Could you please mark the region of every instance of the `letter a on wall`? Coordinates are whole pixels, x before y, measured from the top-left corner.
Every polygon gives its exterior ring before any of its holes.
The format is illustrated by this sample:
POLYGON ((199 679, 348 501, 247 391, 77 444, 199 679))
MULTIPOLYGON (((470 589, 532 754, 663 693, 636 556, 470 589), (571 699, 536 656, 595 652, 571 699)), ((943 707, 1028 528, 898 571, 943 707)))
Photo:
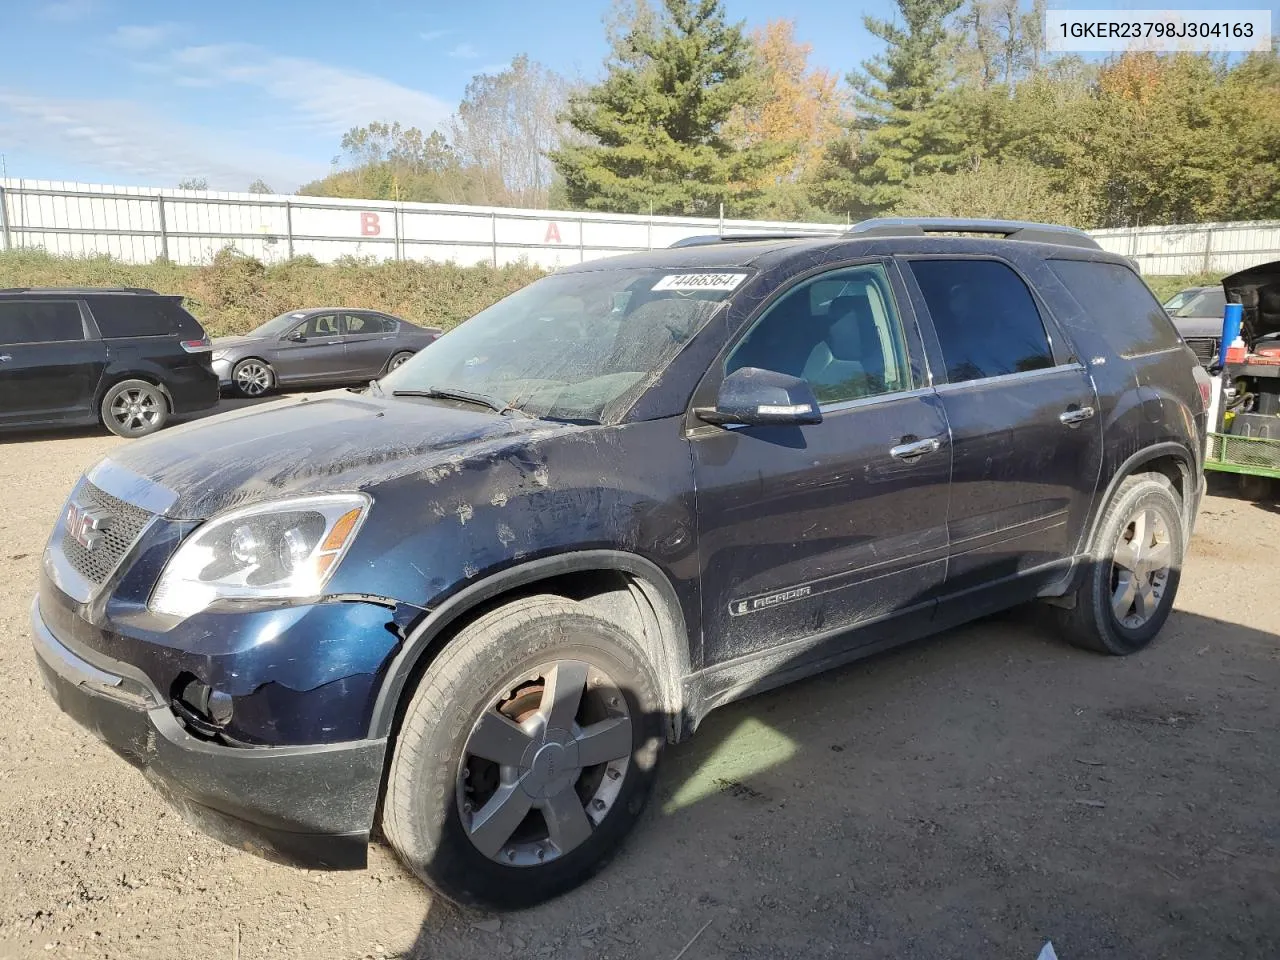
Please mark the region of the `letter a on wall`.
POLYGON ((381 231, 378 214, 373 212, 364 212, 360 213, 361 231, 362 236, 379 236, 381 231))
POLYGON ((562 241, 557 222, 549 222, 544 239, 544 243, 561 243, 562 241))

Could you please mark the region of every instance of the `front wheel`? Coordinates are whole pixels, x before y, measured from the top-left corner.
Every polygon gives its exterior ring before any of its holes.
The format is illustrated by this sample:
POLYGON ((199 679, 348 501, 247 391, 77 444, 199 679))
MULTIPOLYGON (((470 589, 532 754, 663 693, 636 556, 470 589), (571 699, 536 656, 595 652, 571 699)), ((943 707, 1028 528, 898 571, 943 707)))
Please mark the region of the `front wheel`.
POLYGON ((542 595, 517 600, 485 615, 463 629, 425 671, 407 709, 391 764, 382 821, 384 834, 410 868, 425 882, 456 902, 503 908, 527 907, 566 892, 595 874, 608 860, 641 814, 653 785, 664 732, 653 670, 632 639, 617 625, 564 598, 542 595))
POLYGON ((1134 653, 1148 645, 1161 628, 1171 612, 1180 578, 1185 548, 1185 535, 1181 501, 1171 482, 1162 474, 1139 474, 1124 479, 1107 507, 1096 532, 1084 581, 1076 593, 1073 608, 1056 610, 1065 635, 1075 645, 1107 654, 1122 655, 1134 653))
POLYGON ((115 385, 104 394, 100 412, 102 422, 112 433, 125 438, 140 438, 163 428, 168 416, 168 405, 161 390, 153 384, 142 380, 127 380, 115 385))
POLYGON ((255 358, 249 358, 236 364, 232 373, 232 380, 236 390, 242 397, 253 398, 262 396, 270 390, 274 383, 274 376, 269 365, 255 358))

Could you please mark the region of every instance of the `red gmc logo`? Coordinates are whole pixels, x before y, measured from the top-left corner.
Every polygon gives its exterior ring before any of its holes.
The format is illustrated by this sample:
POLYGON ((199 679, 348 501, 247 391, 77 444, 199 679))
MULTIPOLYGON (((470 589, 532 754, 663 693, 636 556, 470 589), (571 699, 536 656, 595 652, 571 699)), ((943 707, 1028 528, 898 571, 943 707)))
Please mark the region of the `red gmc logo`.
POLYGON ((73 501, 67 508, 66 521, 66 530, 74 540, 87 550, 92 550, 102 536, 102 532, 109 524, 111 517, 105 510, 95 507, 85 507, 73 501))

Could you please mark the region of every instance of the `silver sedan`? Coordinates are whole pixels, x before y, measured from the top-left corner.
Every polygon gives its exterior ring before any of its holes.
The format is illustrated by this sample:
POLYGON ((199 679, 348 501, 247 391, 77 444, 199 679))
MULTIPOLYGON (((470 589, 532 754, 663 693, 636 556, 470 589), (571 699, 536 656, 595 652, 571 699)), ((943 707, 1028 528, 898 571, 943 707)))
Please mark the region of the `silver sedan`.
POLYGON ((441 329, 420 327, 405 320, 375 311, 344 308, 319 308, 287 312, 263 324, 246 335, 214 338, 212 361, 222 387, 229 388, 246 397, 259 397, 276 387, 335 385, 361 382, 387 373, 442 335, 441 329))

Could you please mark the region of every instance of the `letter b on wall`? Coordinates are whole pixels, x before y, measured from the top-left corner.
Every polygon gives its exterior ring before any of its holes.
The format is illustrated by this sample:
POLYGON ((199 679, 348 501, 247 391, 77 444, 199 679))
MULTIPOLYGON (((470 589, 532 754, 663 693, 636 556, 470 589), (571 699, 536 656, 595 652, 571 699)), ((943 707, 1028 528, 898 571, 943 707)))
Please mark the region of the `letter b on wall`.
POLYGON ((362 212, 360 215, 361 235, 366 236, 376 236, 380 235, 381 229, 379 221, 379 214, 372 212, 362 212))

